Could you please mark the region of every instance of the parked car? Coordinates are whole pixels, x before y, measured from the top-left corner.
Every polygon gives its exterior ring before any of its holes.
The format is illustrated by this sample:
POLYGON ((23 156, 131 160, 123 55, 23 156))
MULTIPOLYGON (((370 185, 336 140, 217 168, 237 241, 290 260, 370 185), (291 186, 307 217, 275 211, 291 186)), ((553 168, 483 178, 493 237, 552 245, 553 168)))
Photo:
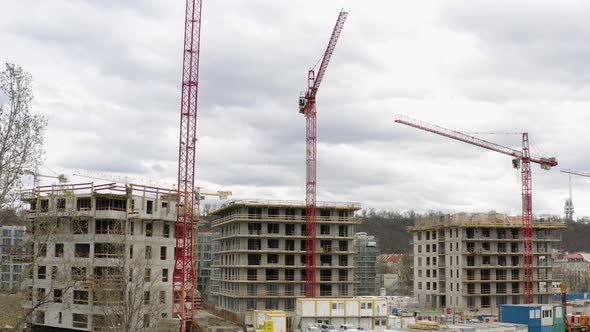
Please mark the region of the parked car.
POLYGON ((340 325, 339 331, 342 332, 358 332, 358 329, 353 326, 354 325, 348 324, 342 324, 344 325, 340 325))
POLYGON ((338 329, 335 328, 334 325, 328 324, 321 324, 320 327, 321 332, 339 332, 338 329))

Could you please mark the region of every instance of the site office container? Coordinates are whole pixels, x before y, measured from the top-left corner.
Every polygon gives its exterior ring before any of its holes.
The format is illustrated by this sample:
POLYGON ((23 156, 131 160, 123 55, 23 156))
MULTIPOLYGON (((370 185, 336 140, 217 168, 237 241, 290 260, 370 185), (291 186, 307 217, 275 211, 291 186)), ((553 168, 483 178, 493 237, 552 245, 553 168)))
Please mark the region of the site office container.
POLYGON ((562 322, 562 324, 554 324, 552 328, 552 332, 565 332, 565 326, 562 322))
POLYGON ((564 314, 563 306, 561 305, 554 305, 553 308, 553 325, 564 325, 564 317, 563 312, 564 314))
POLYGON ((500 322, 521 324, 526 324, 529 328, 529 332, 540 332, 541 322, 541 313, 542 305, 519 304, 521 305, 504 304, 499 306, 499 318, 498 316, 500 322), (538 331, 534 331, 534 327, 539 327, 538 331))

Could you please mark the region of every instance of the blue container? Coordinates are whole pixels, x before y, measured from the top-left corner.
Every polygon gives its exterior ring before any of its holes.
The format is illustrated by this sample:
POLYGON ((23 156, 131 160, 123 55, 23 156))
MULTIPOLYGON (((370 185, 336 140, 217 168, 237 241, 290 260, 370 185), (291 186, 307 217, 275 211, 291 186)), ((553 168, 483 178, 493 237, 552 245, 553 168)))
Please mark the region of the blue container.
POLYGON ((540 326, 536 326, 532 327, 528 327, 528 332, 542 332, 542 327, 540 326))
POLYGON ((529 304, 521 304, 517 305, 511 304, 504 304, 499 306, 499 316, 498 318, 500 322, 522 324, 529 326, 529 332, 542 332, 540 331, 534 331, 530 328, 541 326, 541 305, 529 304))
POLYGON ((549 325, 551 326, 542 326, 541 328, 541 332, 553 332, 553 325, 549 325))

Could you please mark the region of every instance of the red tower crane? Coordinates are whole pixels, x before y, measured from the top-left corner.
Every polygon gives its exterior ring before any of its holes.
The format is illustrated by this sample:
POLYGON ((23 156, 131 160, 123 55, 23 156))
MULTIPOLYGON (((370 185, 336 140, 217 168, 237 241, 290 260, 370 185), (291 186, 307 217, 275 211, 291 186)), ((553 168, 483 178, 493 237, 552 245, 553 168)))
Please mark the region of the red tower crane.
POLYGON ((531 162, 539 164, 544 169, 548 169, 558 164, 556 158, 534 158, 530 156, 528 133, 522 133, 522 149, 521 151, 506 147, 487 141, 456 131, 451 130, 417 120, 401 116, 397 116, 395 122, 443 136, 494 151, 513 157, 513 164, 516 168, 521 163, 522 196, 523 232, 524 262, 524 303, 534 303, 533 280, 533 256, 532 252, 533 226, 532 201, 532 185, 530 164, 531 162))
POLYGON ((186 0, 185 24, 183 56, 182 85, 180 115, 178 182, 176 233, 175 263, 173 273, 173 315, 181 320, 181 331, 192 331, 193 327, 197 326, 193 320, 194 313, 196 280, 193 261, 194 215, 195 192, 194 187, 197 133, 196 131, 197 121, 198 79, 200 47, 201 14, 202 0, 186 0))
POLYGON ((308 86, 305 95, 299 98, 299 113, 305 114, 306 120, 306 297, 316 297, 316 202, 316 150, 317 136, 316 117, 317 113, 316 108, 316 96, 329 62, 334 50, 348 13, 342 10, 339 15, 334 28, 316 77, 314 69, 308 70, 308 86))

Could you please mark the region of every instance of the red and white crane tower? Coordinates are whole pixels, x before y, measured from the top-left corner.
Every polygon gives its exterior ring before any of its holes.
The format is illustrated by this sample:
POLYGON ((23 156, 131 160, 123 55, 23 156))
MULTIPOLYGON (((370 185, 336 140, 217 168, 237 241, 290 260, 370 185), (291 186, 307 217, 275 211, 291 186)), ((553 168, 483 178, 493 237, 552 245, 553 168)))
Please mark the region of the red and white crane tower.
POLYGON ((200 44, 201 16, 202 0, 186 0, 182 80, 180 120, 178 180, 178 190, 176 210, 177 214, 176 227, 176 242, 175 263, 173 273, 173 315, 181 320, 181 331, 193 331, 193 327, 199 327, 193 320, 194 314, 196 282, 193 259, 194 224, 196 220, 194 215, 195 193, 195 147, 197 140, 197 117, 198 83, 200 44))
POLYGON ((513 165, 517 167, 520 162, 521 166, 522 194, 522 214, 523 222, 522 226, 523 234, 524 260, 524 303, 529 304, 534 302, 533 277, 533 252, 532 254, 533 230, 532 195, 531 162, 539 164, 544 169, 549 169, 558 164, 556 158, 535 158, 530 156, 528 133, 522 133, 522 150, 517 150, 474 137, 460 132, 451 130, 406 117, 398 116, 395 122, 443 136, 504 154, 513 157, 513 165))
POLYGON ((316 108, 316 96, 329 62, 334 50, 348 13, 342 10, 339 15, 316 76, 313 68, 308 71, 308 86, 305 95, 299 98, 299 113, 305 114, 306 120, 306 297, 311 298, 316 297, 316 206, 316 155, 317 136, 316 117, 317 113, 316 108))

